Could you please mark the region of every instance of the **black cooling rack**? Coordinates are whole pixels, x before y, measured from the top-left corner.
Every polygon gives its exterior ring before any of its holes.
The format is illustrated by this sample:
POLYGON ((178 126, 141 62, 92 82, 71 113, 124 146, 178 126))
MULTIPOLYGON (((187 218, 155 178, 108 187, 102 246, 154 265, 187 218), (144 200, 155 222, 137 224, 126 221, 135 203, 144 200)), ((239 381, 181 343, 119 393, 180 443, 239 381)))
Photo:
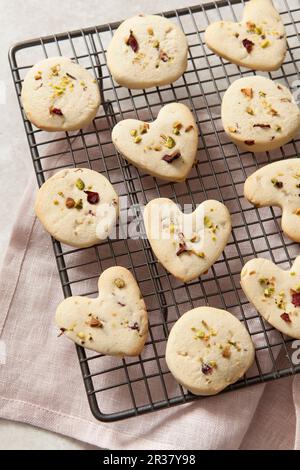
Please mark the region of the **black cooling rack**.
MULTIPOLYGON (((104 269, 117 263, 130 269, 138 281, 148 309, 150 325, 149 339, 141 357, 121 359, 106 357, 76 346, 80 365, 91 410, 96 418, 103 421, 114 421, 188 402, 197 399, 176 383, 167 369, 164 356, 168 332, 178 317, 191 308, 206 304, 228 310, 233 313, 245 324, 256 346, 256 362, 243 379, 227 389, 231 390, 300 372, 300 365, 292 365, 293 340, 284 336, 264 321, 247 301, 240 287, 239 280, 241 268, 249 258, 258 256, 267 257, 284 268, 288 268, 299 253, 298 245, 285 238, 280 229, 280 212, 272 208, 255 209, 243 197, 243 184, 246 178, 259 167, 269 162, 298 155, 300 140, 295 140, 276 151, 257 154, 239 150, 225 136, 220 119, 220 102, 223 94, 233 80, 255 73, 231 64, 212 54, 205 45, 203 39, 205 28, 210 21, 218 19, 236 19, 241 16, 244 1, 228 0, 168 12, 163 14, 180 25, 186 34, 189 44, 188 71, 173 85, 141 91, 131 91, 118 86, 112 79, 106 65, 106 48, 118 24, 109 24, 22 42, 12 47, 9 58, 35 171, 39 186, 55 171, 65 167, 88 167, 101 172, 108 177, 120 196, 127 196, 133 214, 139 217, 139 204, 145 204, 156 196, 168 197, 181 204, 190 203, 195 207, 205 199, 214 198, 226 204, 232 215, 232 236, 222 256, 208 272, 198 280, 183 284, 168 274, 156 260, 146 239, 118 238, 87 249, 71 249, 53 240, 54 252, 65 298, 72 295, 97 295, 97 279, 104 269), (111 141, 111 130, 117 121, 130 117, 146 120, 154 119, 163 105, 175 101, 185 103, 193 111, 199 126, 199 141, 198 160, 185 183, 166 183, 141 173, 118 155, 111 141), (103 105, 91 126, 76 133, 47 133, 33 128, 23 112, 20 99, 23 78, 32 65, 44 57, 64 55, 72 58, 91 71, 101 86, 103 105)), ((300 50, 299 42, 300 20, 299 0, 279 0, 274 2, 280 12, 286 28, 289 46, 285 62, 278 71, 266 75, 292 88, 299 76, 300 50)))

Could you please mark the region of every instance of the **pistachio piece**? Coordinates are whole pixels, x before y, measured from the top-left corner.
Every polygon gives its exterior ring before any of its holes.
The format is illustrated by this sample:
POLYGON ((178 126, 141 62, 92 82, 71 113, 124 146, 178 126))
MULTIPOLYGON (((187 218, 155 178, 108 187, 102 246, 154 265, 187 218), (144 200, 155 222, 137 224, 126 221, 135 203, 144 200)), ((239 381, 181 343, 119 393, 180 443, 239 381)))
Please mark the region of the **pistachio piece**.
POLYGON ((75 184, 76 186, 79 190, 83 190, 85 188, 85 184, 82 179, 78 178, 75 184))
POLYGON ((67 198, 65 204, 68 209, 74 208, 75 204, 75 202, 73 198, 67 198))
POLYGON ((119 288, 124 288, 125 286, 125 282, 124 280, 120 278, 116 278, 114 281, 115 286, 119 288))
POLYGON ((83 207, 83 203, 82 199, 78 199, 80 200, 76 201, 74 206, 77 210, 81 210, 83 207))

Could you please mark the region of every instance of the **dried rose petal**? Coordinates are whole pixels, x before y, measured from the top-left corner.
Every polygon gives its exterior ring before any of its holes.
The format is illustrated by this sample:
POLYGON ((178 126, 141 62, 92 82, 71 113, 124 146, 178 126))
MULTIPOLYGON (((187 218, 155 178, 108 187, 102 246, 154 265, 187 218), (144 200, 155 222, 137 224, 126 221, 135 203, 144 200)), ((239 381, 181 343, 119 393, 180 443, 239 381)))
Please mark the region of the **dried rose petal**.
POLYGON ((171 153, 173 154, 167 155, 167 154, 162 157, 162 160, 166 161, 167 163, 171 163, 175 160, 179 158, 180 158, 181 154, 181 153, 177 151, 175 152, 171 153))
POLYGON ((60 328, 60 334, 57 336, 60 337, 68 330, 65 328, 60 328))
POLYGON ((169 58, 166 52, 162 51, 160 51, 159 56, 160 60, 162 60, 164 62, 168 62, 169 58))
POLYGON ((292 300, 293 305, 296 307, 300 307, 300 292, 297 292, 293 290, 291 290, 292 300))
POLYGON ((202 373, 206 375, 208 375, 212 374, 213 370, 213 369, 209 364, 203 363, 202 366, 202 373))
POLYGON ((244 39, 242 42, 243 45, 246 49, 248 53, 251 53, 252 49, 253 49, 254 43, 251 41, 247 39, 244 39))
POLYGON ((176 253, 177 257, 178 256, 187 251, 187 247, 185 242, 182 242, 179 244, 179 248, 177 252, 176 253))
POLYGON ((131 48, 135 53, 138 52, 139 46, 137 40, 133 34, 132 30, 130 30, 130 34, 126 42, 127 45, 131 47, 131 48))
POLYGON ((253 140, 247 140, 243 142, 245 143, 245 144, 250 146, 255 144, 255 141, 253 140))
POLYGON ((100 198, 98 193, 96 192, 88 191, 84 191, 85 194, 87 194, 87 201, 91 204, 97 204, 99 202, 100 198))
POLYGON ((267 128, 271 128, 272 127, 268 124, 254 124, 253 127, 267 128))
POLYGON ((137 330, 139 333, 140 329, 140 328, 137 322, 136 321, 133 325, 129 325, 129 328, 133 330, 137 330))
POLYGON ((61 116, 63 116, 63 114, 61 110, 61 109, 54 107, 50 109, 50 113, 53 114, 61 116))
POLYGON ((89 322, 90 327, 95 328, 102 328, 103 326, 103 324, 99 319, 95 318, 91 318, 90 323, 89 322))
POLYGON ((291 323, 291 321, 290 317, 288 313, 282 313, 280 316, 285 322, 290 323, 291 323))

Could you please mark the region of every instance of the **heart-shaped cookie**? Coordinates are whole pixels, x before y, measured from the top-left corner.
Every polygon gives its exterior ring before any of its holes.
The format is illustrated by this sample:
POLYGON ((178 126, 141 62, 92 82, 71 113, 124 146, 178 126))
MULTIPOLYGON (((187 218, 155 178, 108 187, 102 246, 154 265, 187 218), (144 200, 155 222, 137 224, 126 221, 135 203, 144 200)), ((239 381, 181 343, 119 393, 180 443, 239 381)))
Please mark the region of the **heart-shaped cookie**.
POLYGON ((225 131, 232 141, 244 149, 254 152, 268 151, 280 147, 294 138, 298 132, 300 127, 300 111, 298 106, 294 101, 291 92, 282 84, 261 76, 248 76, 235 81, 230 86, 226 91, 223 97, 221 111, 222 122, 225 131))
POLYGON ((184 282, 194 279, 206 272, 219 257, 226 245, 231 232, 231 218, 228 209, 220 202, 213 200, 208 200, 199 205, 193 213, 184 214, 172 200, 164 198, 158 198, 149 202, 144 211, 144 220, 146 232, 153 251, 162 265, 173 275, 184 282))
POLYGON ((287 48, 286 41, 286 35, 283 23, 271 0, 250 0, 245 6, 242 20, 238 23, 227 21, 217 21, 208 26, 205 33, 205 40, 206 44, 213 52, 235 64, 247 67, 254 70, 269 71, 276 70, 280 67, 284 60, 287 48))
POLYGON ((286 235, 296 242, 300 242, 300 159, 294 157, 293 159, 283 160, 269 164, 258 170, 249 177, 247 179, 244 186, 244 195, 251 203, 258 207, 265 206, 278 206, 282 208, 282 230, 286 235))
POLYGON ((56 323, 64 335, 80 345, 103 354, 115 356, 138 356, 143 348, 147 337, 148 327, 147 311, 138 286, 132 274, 125 268, 117 266, 105 270, 100 277, 98 282, 99 292, 99 297, 95 299, 77 296, 67 298, 59 305, 56 311, 56 323))
POLYGON ((272 326, 283 333, 295 338, 300 338, 300 256, 298 256, 295 261, 291 269, 287 271, 281 269, 269 260, 260 258, 250 260, 244 266, 241 273, 241 285, 244 292, 248 299, 254 306, 264 319, 268 321, 272 326))
POLYGON ((197 127, 193 115, 185 105, 177 103, 172 103, 163 107, 160 111, 155 121, 151 123, 147 123, 133 119, 127 119, 119 122, 114 128, 112 134, 112 140, 118 150, 126 160, 151 175, 169 181, 181 181, 185 180, 189 173, 195 160, 197 150, 198 134, 197 127))
POLYGON ((117 28, 107 50, 107 65, 115 81, 122 86, 132 89, 141 89, 164 85, 172 83, 178 79, 185 71, 187 67, 187 60, 188 46, 186 37, 181 28, 167 18, 157 15, 139 15, 127 19, 117 28))

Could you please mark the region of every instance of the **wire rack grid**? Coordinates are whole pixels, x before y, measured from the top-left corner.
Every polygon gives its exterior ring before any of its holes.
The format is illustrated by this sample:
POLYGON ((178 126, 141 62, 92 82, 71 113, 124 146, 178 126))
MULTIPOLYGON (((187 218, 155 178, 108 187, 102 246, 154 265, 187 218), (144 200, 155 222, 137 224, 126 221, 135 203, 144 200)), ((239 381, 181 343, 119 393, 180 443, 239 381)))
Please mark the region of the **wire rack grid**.
MULTIPOLYGON (((225 0, 167 12, 163 15, 178 23, 185 33, 189 44, 188 70, 175 84, 157 88, 133 91, 120 87, 113 81, 106 65, 106 48, 118 24, 109 24, 27 41, 13 46, 9 54, 10 64, 38 183, 40 186, 54 171, 68 167, 89 167, 106 175, 120 195, 128 198, 134 216, 140 217, 138 206, 145 204, 155 197, 168 197, 181 204, 190 203, 194 208, 205 199, 216 199, 226 204, 232 215, 232 236, 222 256, 209 271, 199 279, 183 284, 168 274, 156 260, 146 238, 133 239, 124 237, 111 239, 89 249, 72 249, 53 240, 54 252, 65 298, 72 295, 97 296, 97 280, 101 272, 111 265, 118 264, 129 268, 137 279, 147 305, 150 325, 149 339, 141 356, 129 359, 111 358, 76 347, 87 395, 92 412, 97 419, 104 421, 118 420, 192 401, 197 398, 176 383, 167 368, 164 355, 167 336, 174 322, 187 310, 205 304, 229 310, 244 323, 254 342, 256 349, 255 363, 245 377, 226 389, 231 390, 300 372, 300 365, 294 365, 292 360, 293 346, 291 338, 285 337, 264 321, 247 301, 240 287, 239 280, 241 268, 248 259, 258 256, 267 257, 284 268, 288 268, 299 253, 298 246, 285 238, 280 229, 280 211, 272 208, 254 208, 243 197, 243 184, 247 176, 266 163, 298 155, 300 139, 293 141, 277 151, 254 154, 240 150, 226 138, 220 119, 220 106, 223 93, 235 79, 255 73, 229 63, 211 53, 205 45, 203 39, 205 28, 213 19, 237 20, 241 15, 244 3, 237 0, 225 0), (173 184, 161 181, 141 173, 125 161, 116 151, 111 140, 111 131, 116 122, 127 117, 134 117, 145 121, 154 119, 163 105, 175 101, 185 103, 193 111, 199 127, 198 161, 185 182, 173 184), (102 91, 102 108, 91 126, 79 132, 50 134, 34 128, 26 118, 20 100, 23 77, 32 65, 44 57, 65 55, 80 63, 94 74, 102 91), (106 400, 107 394, 114 399, 106 400)), ((278 71, 263 75, 280 81, 291 88, 299 76, 300 50, 299 42, 300 12, 298 0, 277 0, 276 4, 286 27, 288 39, 288 50, 285 62, 278 71)))

